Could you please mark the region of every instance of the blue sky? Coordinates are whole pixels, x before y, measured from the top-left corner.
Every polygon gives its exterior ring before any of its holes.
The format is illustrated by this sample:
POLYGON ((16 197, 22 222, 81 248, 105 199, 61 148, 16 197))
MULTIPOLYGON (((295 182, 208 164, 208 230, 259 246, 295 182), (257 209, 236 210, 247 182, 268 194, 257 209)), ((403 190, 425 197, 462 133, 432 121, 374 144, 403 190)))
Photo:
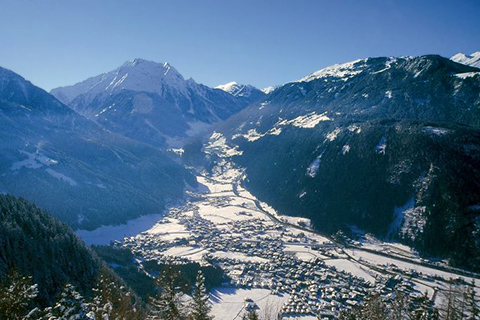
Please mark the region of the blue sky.
POLYGON ((397 56, 436 53, 448 57, 458 52, 470 53, 480 50, 480 0, 441 1, 339 0, 335 1, 273 0, 239 0, 235 1, 191 0, 154 1, 140 0, 0 0, 0 66, 11 69, 46 90, 78 82, 92 76, 114 69, 126 61, 138 58, 170 63, 187 78, 191 77, 198 82, 213 86, 231 81, 246 83, 261 87, 286 83, 329 65, 372 56, 397 56))

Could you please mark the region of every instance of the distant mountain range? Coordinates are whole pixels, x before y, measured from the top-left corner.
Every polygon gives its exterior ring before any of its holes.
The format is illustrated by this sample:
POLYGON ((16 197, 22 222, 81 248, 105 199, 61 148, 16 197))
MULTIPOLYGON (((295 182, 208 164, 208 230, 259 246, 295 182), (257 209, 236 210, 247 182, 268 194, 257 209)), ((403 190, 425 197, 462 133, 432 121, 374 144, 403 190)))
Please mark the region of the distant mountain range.
POLYGON ((136 59, 126 63, 112 71, 86 80, 75 85, 53 89, 51 93, 61 101, 80 114, 112 131, 157 147, 180 147, 190 137, 201 132, 213 123, 223 120, 264 96, 263 92, 253 87, 236 85, 236 90, 226 90, 208 87, 197 83, 192 79, 185 80, 177 70, 167 63, 158 63, 141 59, 136 59))
POLYGON ((0 68, 0 158, 0 192, 22 196, 51 211, 74 228, 95 228, 101 225, 118 224, 141 215, 160 212, 166 203, 180 199, 187 184, 196 185, 194 177, 161 149, 180 146, 191 137, 206 129, 212 124, 223 120, 264 96, 263 92, 251 86, 238 86, 237 92, 228 92, 198 84, 191 79, 185 80, 169 63, 157 63, 140 59, 135 59, 110 72, 89 79, 76 85, 52 90, 56 98, 9 70, 0 68))
MULTIPOLYGON (((180 199, 186 186, 196 186, 194 176, 164 149, 185 146, 184 159, 199 159, 200 154, 192 155, 192 150, 201 151, 201 144, 187 142, 198 134, 214 130, 238 151, 229 156, 233 162, 246 169, 245 183, 256 196, 272 205, 281 213, 309 217, 317 229, 330 233, 360 229, 385 239, 396 239, 414 246, 424 254, 450 258, 453 264, 478 271, 480 252, 480 155, 480 69, 476 68, 479 54, 468 56, 459 53, 450 59, 437 56, 363 59, 322 69, 294 82, 261 90, 234 82, 212 88, 184 79, 171 65, 138 59, 126 63, 115 70, 86 80, 73 86, 54 89, 50 95, 9 70, 0 68, 0 191, 22 196, 51 211, 74 228, 94 228, 103 224, 117 224, 140 215, 160 211, 167 202, 180 199)), ((210 153, 207 160, 216 161, 210 153)))
POLYGON ((187 184, 196 185, 195 179, 190 173, 159 149, 112 132, 78 114, 51 95, 9 70, 0 67, 0 192, 24 197, 49 210, 62 220, 75 228, 94 228, 104 224, 117 224, 144 214, 159 213, 167 202, 180 199, 187 184))
MULTIPOLYGON (((439 56, 432 55, 419 57, 363 59, 322 69, 299 80, 279 87, 259 102, 234 115, 215 129, 236 152, 231 155, 231 160, 246 170, 245 184, 256 196, 270 204, 283 214, 310 217, 316 228, 328 233, 361 229, 384 239, 396 239, 414 246, 424 254, 450 258, 456 265, 478 270, 480 251, 480 121, 480 69, 460 64, 439 56)), ((190 149, 186 147, 186 156, 191 158, 190 149)))

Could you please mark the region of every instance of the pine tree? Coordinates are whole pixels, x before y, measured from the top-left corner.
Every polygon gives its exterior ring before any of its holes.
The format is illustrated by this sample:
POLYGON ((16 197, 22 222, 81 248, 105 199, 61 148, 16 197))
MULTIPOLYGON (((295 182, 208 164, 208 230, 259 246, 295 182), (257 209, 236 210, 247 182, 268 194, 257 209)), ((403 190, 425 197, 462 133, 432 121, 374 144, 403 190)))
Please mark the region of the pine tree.
POLYGON ((387 318, 387 313, 386 306, 381 296, 377 294, 370 297, 366 300, 361 313, 362 319, 377 320, 383 320, 387 318))
POLYGON ((52 308, 48 308, 46 318, 50 320, 62 320, 66 319, 71 320, 84 320, 93 319, 87 315, 87 306, 84 302, 82 295, 76 291, 74 286, 68 283, 65 286, 60 295, 59 299, 52 308))
POLYGON ((413 304, 414 306, 410 318, 413 320, 438 320, 439 318, 438 310, 434 306, 433 302, 428 296, 427 291, 422 296, 414 299, 413 304))
POLYGON ((22 276, 16 271, 12 271, 7 275, 5 283, 1 286, 0 293, 0 319, 5 320, 14 320, 21 319, 28 313, 28 309, 31 304, 33 299, 37 297, 38 293, 38 288, 37 284, 33 284, 31 276, 22 276))
POLYGON ((242 320, 259 320, 259 317, 257 312, 255 308, 253 307, 246 311, 242 318, 242 320))
POLYGON ((468 292, 467 297, 467 303, 469 315, 467 319, 470 320, 476 320, 480 319, 480 312, 479 308, 477 304, 477 300, 475 288, 475 282, 473 279, 470 288, 466 291, 468 292))
POLYGON ((399 292, 395 292, 395 296, 390 303, 387 308, 388 308, 389 320, 401 320, 408 319, 409 317, 411 306, 411 301, 408 296, 403 293, 399 292))
POLYGON ((161 289, 159 296, 151 299, 151 309, 147 319, 152 320, 178 320, 185 319, 184 313, 184 307, 182 301, 182 292, 176 284, 178 277, 178 273, 169 268, 168 267, 157 281, 161 289))
POLYGON ((450 279, 448 282, 448 287, 445 291, 441 292, 444 297, 444 302, 441 308, 441 313, 442 319, 449 320, 455 320, 460 319, 460 315, 458 294, 459 294, 457 286, 454 279, 450 279))
POLYGON ((125 320, 140 319, 140 311, 138 310, 131 293, 125 286, 118 284, 116 280, 112 275, 105 272, 106 273, 100 275, 96 285, 93 289, 94 297, 92 302, 89 307, 90 311, 87 315, 93 319, 110 320, 125 320))
POLYGON ((211 306, 209 302, 209 296, 206 289, 205 284, 205 277, 200 269, 197 274, 196 283, 193 293, 193 298, 191 306, 190 317, 193 320, 210 320, 214 318, 209 315, 211 310, 211 306))

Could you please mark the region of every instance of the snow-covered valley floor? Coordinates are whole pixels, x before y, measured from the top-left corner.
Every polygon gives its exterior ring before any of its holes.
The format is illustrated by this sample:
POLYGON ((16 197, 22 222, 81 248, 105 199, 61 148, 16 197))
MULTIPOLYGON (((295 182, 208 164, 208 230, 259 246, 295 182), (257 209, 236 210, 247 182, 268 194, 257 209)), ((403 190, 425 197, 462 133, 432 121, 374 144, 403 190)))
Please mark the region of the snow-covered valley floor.
POLYGON ((240 319, 245 306, 245 299, 250 297, 258 307, 260 316, 263 312, 282 312, 286 319, 315 319, 315 315, 336 316, 341 310, 359 304, 365 295, 372 292, 388 295, 392 292, 393 287, 410 295, 420 295, 426 293, 438 303, 442 300, 441 291, 447 286, 446 281, 451 278, 461 278, 469 283, 474 279, 453 272, 443 267, 436 267, 419 259, 411 249, 402 245, 376 241, 363 244, 357 243, 345 245, 308 229, 309 222, 302 218, 283 217, 267 204, 262 202, 241 186, 242 171, 227 161, 223 161, 209 174, 198 175, 197 180, 202 186, 194 192, 187 192, 189 200, 182 206, 173 207, 150 229, 123 239, 121 245, 130 249, 140 261, 155 260, 160 262, 179 263, 197 262, 201 264, 219 266, 230 279, 229 283, 212 291, 211 296, 215 318, 225 320, 240 319))

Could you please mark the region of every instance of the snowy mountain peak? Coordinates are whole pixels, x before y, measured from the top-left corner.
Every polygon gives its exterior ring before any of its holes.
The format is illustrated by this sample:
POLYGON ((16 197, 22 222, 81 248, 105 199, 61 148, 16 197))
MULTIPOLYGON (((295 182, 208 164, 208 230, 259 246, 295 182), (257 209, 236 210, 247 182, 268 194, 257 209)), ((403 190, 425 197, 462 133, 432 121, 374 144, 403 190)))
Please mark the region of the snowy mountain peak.
POLYGON ((450 59, 456 62, 475 67, 480 68, 480 51, 478 51, 471 54, 472 55, 467 55, 463 53, 458 53, 451 57, 450 59))
POLYGON ((124 64, 119 68, 109 73, 117 72, 115 73, 120 73, 127 69, 134 72, 140 73, 153 78, 157 77, 162 75, 165 76, 169 74, 174 77, 180 78, 184 80, 180 73, 167 62, 161 63, 156 62, 143 59, 137 58, 124 64))
POLYGON ((260 90, 250 85, 246 85, 240 84, 234 81, 215 87, 215 89, 219 89, 224 91, 236 97, 249 97, 253 95, 253 94, 257 95, 261 91, 260 90))
POLYGON ((218 85, 217 87, 214 88, 219 89, 230 93, 234 90, 240 86, 237 82, 233 81, 222 85, 218 85))
POLYGON ((159 63, 138 58, 133 60, 125 62, 122 66, 112 71, 88 79, 72 86, 63 87, 52 90, 53 95, 66 104, 70 104, 77 96, 84 95, 85 102, 89 103, 96 97, 101 94, 112 95, 122 90, 139 91, 162 94, 163 91, 169 88, 179 92, 185 94, 187 90, 186 81, 179 72, 168 63, 159 63))
POLYGON ((271 86, 264 88, 260 89, 263 93, 268 94, 272 92, 280 86, 271 86))

